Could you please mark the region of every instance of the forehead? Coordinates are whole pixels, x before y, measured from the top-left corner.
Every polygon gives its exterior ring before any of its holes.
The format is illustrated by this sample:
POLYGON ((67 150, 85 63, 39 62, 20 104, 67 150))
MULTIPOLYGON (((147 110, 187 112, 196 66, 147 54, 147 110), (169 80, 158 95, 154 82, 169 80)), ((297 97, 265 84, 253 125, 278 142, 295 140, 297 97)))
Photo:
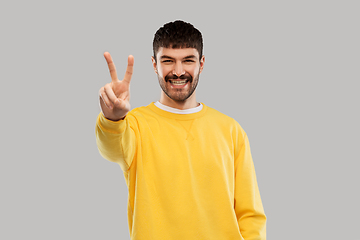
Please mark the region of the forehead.
POLYGON ((157 59, 161 58, 163 56, 167 56, 176 59, 182 59, 189 56, 195 56, 198 60, 199 58, 199 54, 196 48, 168 48, 160 47, 157 53, 157 59))

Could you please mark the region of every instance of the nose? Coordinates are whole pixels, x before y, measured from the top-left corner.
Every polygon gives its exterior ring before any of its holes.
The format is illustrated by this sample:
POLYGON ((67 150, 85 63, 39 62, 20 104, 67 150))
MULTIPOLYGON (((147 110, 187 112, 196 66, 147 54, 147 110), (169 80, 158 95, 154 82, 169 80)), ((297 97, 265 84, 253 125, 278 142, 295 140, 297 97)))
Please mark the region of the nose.
POLYGON ((184 70, 181 62, 179 62, 175 64, 174 68, 172 73, 177 76, 179 77, 185 74, 185 71, 184 70))

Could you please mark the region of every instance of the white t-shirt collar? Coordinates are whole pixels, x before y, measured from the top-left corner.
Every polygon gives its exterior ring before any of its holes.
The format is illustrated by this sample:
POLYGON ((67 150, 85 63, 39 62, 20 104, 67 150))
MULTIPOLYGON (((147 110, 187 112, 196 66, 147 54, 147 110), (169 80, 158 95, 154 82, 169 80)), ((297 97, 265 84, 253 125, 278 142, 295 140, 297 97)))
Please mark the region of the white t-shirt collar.
POLYGON ((189 114, 196 113, 202 110, 203 106, 200 102, 200 105, 194 108, 193 108, 182 110, 174 108, 164 105, 158 101, 154 103, 154 105, 163 110, 169 112, 179 114, 189 114))

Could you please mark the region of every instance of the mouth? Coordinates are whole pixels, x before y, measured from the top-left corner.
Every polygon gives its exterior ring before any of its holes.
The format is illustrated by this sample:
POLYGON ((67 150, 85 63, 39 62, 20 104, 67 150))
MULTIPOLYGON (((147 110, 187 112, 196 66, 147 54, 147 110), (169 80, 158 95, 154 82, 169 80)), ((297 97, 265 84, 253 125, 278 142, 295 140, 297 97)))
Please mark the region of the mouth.
POLYGON ((184 85, 189 81, 185 79, 186 80, 169 80, 172 85, 176 86, 180 86, 184 85))

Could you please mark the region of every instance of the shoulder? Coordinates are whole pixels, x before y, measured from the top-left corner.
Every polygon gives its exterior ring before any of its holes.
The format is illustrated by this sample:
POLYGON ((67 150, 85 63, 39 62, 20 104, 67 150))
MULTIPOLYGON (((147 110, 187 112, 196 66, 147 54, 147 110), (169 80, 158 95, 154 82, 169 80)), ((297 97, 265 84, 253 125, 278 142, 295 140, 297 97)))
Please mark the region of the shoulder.
POLYGON ((210 117, 212 118, 220 123, 222 123, 232 125, 236 125, 240 126, 240 124, 233 118, 211 107, 207 106, 204 103, 204 105, 207 109, 206 115, 208 116, 206 117, 210 117))
POLYGON ((213 117, 219 118, 220 119, 224 121, 234 122, 234 121, 236 122, 233 118, 221 112, 220 111, 208 106, 204 104, 203 104, 207 109, 207 114, 213 117))
POLYGON ((128 114, 136 118, 139 117, 146 115, 148 115, 152 113, 152 112, 149 107, 149 104, 148 106, 144 106, 133 108, 128 114))
POLYGON ((239 133, 244 136, 246 134, 242 127, 241 126, 238 121, 237 121, 233 118, 211 107, 207 106, 204 103, 204 107, 205 105, 207 109, 206 116, 211 119, 214 123, 215 124, 225 128, 228 128, 231 132, 236 133, 234 132, 239 133))
POLYGON ((128 113, 127 117, 131 124, 141 125, 142 124, 149 124, 150 122, 157 121, 159 120, 159 116, 151 109, 151 104, 150 104, 146 106, 142 106, 134 108, 128 113))

